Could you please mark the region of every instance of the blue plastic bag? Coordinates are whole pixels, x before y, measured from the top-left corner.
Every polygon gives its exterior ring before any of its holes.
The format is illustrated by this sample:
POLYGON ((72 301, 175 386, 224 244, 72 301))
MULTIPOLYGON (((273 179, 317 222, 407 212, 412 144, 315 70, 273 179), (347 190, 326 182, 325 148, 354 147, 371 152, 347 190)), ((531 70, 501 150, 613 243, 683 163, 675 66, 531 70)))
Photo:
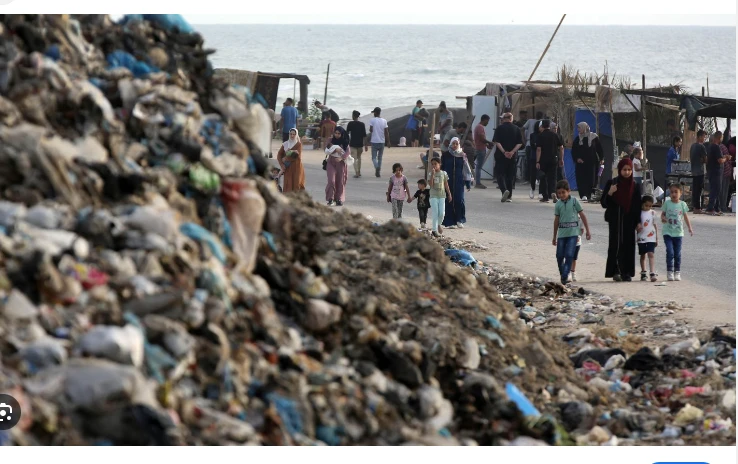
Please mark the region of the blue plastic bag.
POLYGON ((205 243, 209 248, 213 254, 221 263, 225 264, 226 260, 226 255, 218 240, 216 238, 210 231, 196 224, 187 222, 181 225, 180 228, 180 232, 186 236, 194 240, 205 243))
POLYGON ((123 67, 129 69, 136 78, 143 78, 154 72, 159 72, 159 69, 144 62, 138 60, 130 54, 121 50, 116 50, 108 55, 106 59, 110 69, 114 68, 123 67))
POLYGON ((463 266, 476 266, 477 262, 475 258, 468 251, 449 248, 445 250, 445 254, 450 257, 452 261, 460 264, 463 266))
POLYGON ((526 417, 531 417, 536 418, 541 416, 541 414, 525 395, 512 383, 508 382, 506 385, 506 392, 508 399, 514 403, 523 414, 526 417))

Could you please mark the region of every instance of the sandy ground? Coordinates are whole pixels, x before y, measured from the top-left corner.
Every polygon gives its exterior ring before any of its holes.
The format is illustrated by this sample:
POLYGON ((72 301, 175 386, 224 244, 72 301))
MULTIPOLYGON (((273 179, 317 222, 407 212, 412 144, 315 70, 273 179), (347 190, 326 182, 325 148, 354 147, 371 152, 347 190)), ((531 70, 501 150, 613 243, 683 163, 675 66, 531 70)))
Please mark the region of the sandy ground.
MULTIPOLYGON (((735 217, 693 217, 693 224, 699 238, 695 240, 685 239, 683 261, 693 263, 682 282, 669 282, 662 286, 642 282, 618 283, 604 279, 607 240, 606 229, 600 205, 590 204, 585 206, 593 232, 593 242, 583 244, 577 265, 578 284, 589 290, 625 300, 672 301, 692 307, 678 314, 696 329, 709 329, 715 325, 736 324, 735 279, 735 217), (718 274, 707 275, 714 268, 720 269, 718 274)), ((485 190, 472 190, 466 197, 468 224, 463 230, 449 230, 445 234, 459 240, 473 240, 490 249, 486 251, 473 253, 478 260, 496 264, 512 270, 558 280, 558 272, 554 255, 555 250, 551 243, 553 206, 529 200, 527 185, 519 187, 514 193, 512 204, 500 204, 499 192, 490 181, 484 181, 489 188, 485 190)), ((414 181, 422 175, 422 170, 417 169, 419 148, 391 148, 384 153, 382 178, 375 178, 370 153, 362 155, 362 178, 355 180, 351 169, 348 183, 346 208, 371 216, 379 222, 392 219, 391 209, 384 199, 385 185, 392 163, 401 162, 405 168, 405 173, 411 182, 411 191, 415 190, 414 181)), ((303 156, 307 179, 307 190, 315 199, 324 197, 325 175, 321 168, 323 151, 305 150, 303 156)), ((414 204, 406 204, 404 217, 409 221, 417 223, 417 211, 414 204)), ((663 268, 663 250, 657 250, 658 268, 663 268)), ((663 269, 660 277, 665 280, 663 269)), ((274 153, 279 149, 276 143, 274 153)))

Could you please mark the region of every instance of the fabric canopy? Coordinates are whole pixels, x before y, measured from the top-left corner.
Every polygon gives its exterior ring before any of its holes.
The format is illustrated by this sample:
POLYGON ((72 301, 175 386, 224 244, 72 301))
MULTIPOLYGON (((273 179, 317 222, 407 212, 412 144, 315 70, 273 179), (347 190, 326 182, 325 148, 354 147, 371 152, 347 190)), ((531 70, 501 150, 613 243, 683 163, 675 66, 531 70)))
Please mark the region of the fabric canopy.
POLYGON ((731 102, 726 102, 709 105, 705 103, 695 96, 684 96, 681 101, 680 108, 686 111, 686 115, 690 130, 695 130, 698 117, 736 119, 736 105, 735 101, 731 102))

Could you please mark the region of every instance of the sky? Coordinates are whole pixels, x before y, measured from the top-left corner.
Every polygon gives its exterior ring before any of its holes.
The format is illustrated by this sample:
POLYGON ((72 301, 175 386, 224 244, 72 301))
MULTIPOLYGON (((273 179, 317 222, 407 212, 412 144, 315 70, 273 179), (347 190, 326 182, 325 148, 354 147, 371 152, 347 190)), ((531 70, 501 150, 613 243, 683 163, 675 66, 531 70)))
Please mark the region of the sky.
MULTIPOLYGON (((184 14, 185 18, 193 24, 374 24, 470 24, 517 25, 557 25, 563 13, 533 14, 518 14, 514 15, 480 12, 471 15, 463 14, 450 18, 445 14, 388 14, 380 13, 374 14, 364 13, 333 15, 329 13, 319 14, 277 14, 271 13, 245 15, 241 14, 184 14)), ((734 3, 732 13, 720 15, 706 15, 692 14, 688 15, 654 14, 625 15, 621 14, 567 14, 564 22, 567 26, 580 25, 632 25, 673 26, 736 26, 735 7, 734 3)))

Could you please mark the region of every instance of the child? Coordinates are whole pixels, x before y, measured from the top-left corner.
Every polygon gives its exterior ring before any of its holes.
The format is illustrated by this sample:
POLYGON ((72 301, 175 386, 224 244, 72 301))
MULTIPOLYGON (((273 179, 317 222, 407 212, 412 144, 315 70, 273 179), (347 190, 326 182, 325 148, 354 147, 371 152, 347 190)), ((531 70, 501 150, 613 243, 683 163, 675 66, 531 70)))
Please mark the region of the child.
POLYGON ((276 167, 272 167, 271 172, 271 176, 272 180, 274 180, 277 186, 279 191, 282 192, 282 188, 280 185, 280 178, 283 174, 280 168, 276 167))
POLYGON ((432 170, 430 174, 429 184, 430 186, 430 202, 432 218, 432 236, 437 237, 444 232, 441 225, 445 215, 445 211, 446 197, 448 197, 449 203, 453 201, 450 189, 448 183, 448 176, 446 172, 441 170, 440 158, 431 158, 431 164, 432 170))
POLYGON ((655 271, 655 264, 654 253, 658 243, 657 237, 658 232, 655 220, 655 213, 652 208, 655 201, 653 197, 645 194, 642 198, 642 204, 640 225, 638 228, 638 248, 640 257, 641 271, 641 281, 647 281, 647 273, 645 267, 646 257, 648 257, 650 272, 650 282, 656 282, 657 278, 655 271))
POLYGON ((579 221, 580 217, 585 229, 587 240, 591 240, 591 236, 589 226, 581 205, 577 199, 570 196, 570 186, 566 180, 562 180, 557 183, 556 188, 557 201, 555 209, 554 231, 552 245, 557 247, 556 255, 562 284, 565 285, 569 282, 569 274, 576 249, 577 238, 579 231, 579 221))
POLYGON ((581 226, 577 239, 576 246, 572 262, 570 276, 570 280, 573 282, 577 282, 576 273, 576 266, 578 258, 579 253, 581 248, 581 242, 582 244, 581 237, 583 233, 584 235, 584 230, 581 226))
POLYGON ((403 203, 406 199, 409 203, 411 200, 407 179, 403 174, 403 166, 399 163, 395 163, 393 166, 393 174, 389 181, 388 191, 386 195, 387 201, 392 203, 393 219, 401 219, 402 217, 403 203))
POLYGON ((681 276, 680 272, 681 264, 681 256, 682 240, 684 235, 683 222, 686 222, 690 235, 693 236, 693 230, 687 213, 688 208, 685 202, 680 200, 682 189, 681 184, 673 184, 669 186, 670 198, 664 202, 662 207, 661 220, 663 224, 663 236, 666 249, 667 271, 667 281, 681 281, 681 276))
POLYGON ((464 154, 464 163, 463 170, 464 180, 467 192, 471 192, 471 187, 473 183, 473 172, 469 164, 467 157, 464 154))
MULTIPOLYGON (((430 193, 427 189, 426 191, 427 183, 425 179, 419 179, 418 182, 418 190, 415 192, 414 197, 417 201, 417 207, 419 215, 421 229, 426 229, 427 216, 428 210, 430 206, 429 199, 429 193, 430 193)), ((409 200, 412 202, 412 199, 409 200)))

